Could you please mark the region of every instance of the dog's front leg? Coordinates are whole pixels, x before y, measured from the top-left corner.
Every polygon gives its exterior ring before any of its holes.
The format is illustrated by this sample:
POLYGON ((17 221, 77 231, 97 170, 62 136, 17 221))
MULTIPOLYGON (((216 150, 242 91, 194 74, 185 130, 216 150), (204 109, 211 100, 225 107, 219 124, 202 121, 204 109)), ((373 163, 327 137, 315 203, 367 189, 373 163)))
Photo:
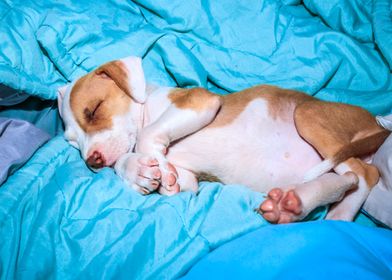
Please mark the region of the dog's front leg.
MULTIPOLYGON (((162 174, 157 160, 151 156, 138 153, 128 153, 121 156, 116 163, 114 167, 116 174, 120 176, 128 185, 140 193, 145 195, 155 191, 160 187, 160 183, 162 174)), ((172 172, 177 173, 176 169, 171 165, 169 164, 168 168, 172 172)))
POLYGON ((173 194, 179 192, 180 188, 177 178, 177 174, 170 170, 168 163, 165 156, 169 147, 170 143, 184 137, 197 131, 209 124, 215 117, 221 105, 221 100, 219 96, 211 93, 204 89, 198 88, 188 90, 175 90, 169 97, 172 103, 157 121, 145 127, 138 136, 136 148, 136 152, 150 155, 158 160, 160 169, 162 173, 162 185, 166 190, 165 194, 173 194))

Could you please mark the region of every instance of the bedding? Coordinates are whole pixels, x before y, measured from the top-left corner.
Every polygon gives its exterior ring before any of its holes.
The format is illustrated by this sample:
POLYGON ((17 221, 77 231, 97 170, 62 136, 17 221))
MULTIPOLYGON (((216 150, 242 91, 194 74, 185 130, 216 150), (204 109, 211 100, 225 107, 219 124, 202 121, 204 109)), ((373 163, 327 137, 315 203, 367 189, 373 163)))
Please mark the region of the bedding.
POLYGON ((383 144, 376 153, 373 160, 373 164, 378 168, 381 175, 380 179, 376 186, 371 190, 370 194, 363 207, 366 212, 380 222, 389 227, 392 228, 392 155, 392 136, 389 136, 383 144))
POLYGON ((36 279, 49 278, 70 279, 77 278, 130 279, 151 278, 170 279, 181 275, 199 258, 225 241, 267 223, 253 209, 257 208, 263 198, 262 194, 256 194, 244 188, 231 186, 223 187, 219 184, 203 184, 200 193, 196 196, 189 192, 170 197, 161 196, 157 194, 142 196, 126 186, 114 173, 112 169, 107 168, 96 174, 92 173, 80 158, 79 151, 68 145, 62 136, 53 139, 38 151, 26 165, 12 176, 7 181, 0 189, 0 231, 3 239, 0 245, 0 274, 2 279, 36 279))
MULTIPOLYGON (((7 180, 0 189, 0 230, 2 237, 0 248, 0 274, 3 279, 57 278, 62 279, 85 278, 124 278, 148 278, 171 279, 181 275, 199 258, 225 242, 268 223, 253 209, 257 209, 264 196, 240 186, 223 186, 217 183, 203 183, 198 195, 188 192, 169 197, 153 194, 145 197, 130 189, 111 169, 105 168, 96 174, 90 171, 81 159, 79 151, 69 145, 62 137, 57 136, 40 149, 28 163, 7 180)), ((319 209, 308 219, 318 219, 325 216, 325 209, 319 209)))
POLYGON ((28 98, 30 96, 27 94, 19 93, 13 89, 2 84, 0 84, 0 108, 1 110, 3 106, 10 106, 18 104, 22 102, 28 98))
POLYGON ((0 185, 5 181, 9 174, 13 172, 27 161, 37 149, 49 139, 49 135, 31 124, 25 121, 3 118, 0 117, 0 185))
POLYGON ((307 223, 283 225, 271 227, 264 227, 247 234, 220 247, 202 259, 184 276, 181 280, 204 279, 207 270, 209 279, 341 279, 392 279, 392 231, 379 228, 371 228, 357 224, 334 221, 317 221, 307 223))
MULTIPOLYGON (((42 1, 0 0, 0 75, 1 93, 14 96, 26 93, 35 97, 6 110, 13 117, 40 122, 51 135, 60 134, 46 144, 19 170, 14 173, 0 188, 0 279, 25 278, 158 278, 167 279, 182 276, 200 257, 236 237, 268 224, 254 210, 264 197, 241 186, 224 187, 216 183, 202 183, 200 194, 183 193, 173 197, 154 195, 143 197, 126 187, 109 168, 95 174, 88 169, 77 151, 64 141, 53 101, 41 101, 45 99, 55 100, 57 87, 77 78, 107 61, 131 55, 142 56, 147 80, 156 84, 181 87, 202 86, 222 95, 261 83, 297 89, 325 100, 338 101, 362 106, 375 114, 387 114, 392 110, 391 48, 391 0, 317 1, 308 0, 192 1, 114 0, 42 1)), ((308 219, 321 219, 325 214, 325 209, 321 209, 308 219)))
POLYGON ((391 0, 317 1, 282 0, 222 1, 155 1, 149 0, 127 1, 121 0, 85 1, 43 1, 1 0, 0 7, 1 27, 0 82, 12 88, 45 98, 55 99, 57 87, 82 75, 108 60, 134 55, 142 56, 148 81, 162 85, 202 86, 221 93, 226 93, 263 83, 302 90, 323 99, 358 104, 377 114, 390 112, 392 101, 392 81, 388 61, 392 52, 388 44, 391 40, 391 0))
POLYGON ((0 107, 0 118, 9 118, 21 120, 34 124, 34 126, 50 135, 52 137, 58 134, 62 134, 64 130, 63 127, 62 121, 59 115, 57 105, 57 101, 53 100, 43 100, 36 97, 31 97, 31 96, 15 105, 9 106, 0 107))

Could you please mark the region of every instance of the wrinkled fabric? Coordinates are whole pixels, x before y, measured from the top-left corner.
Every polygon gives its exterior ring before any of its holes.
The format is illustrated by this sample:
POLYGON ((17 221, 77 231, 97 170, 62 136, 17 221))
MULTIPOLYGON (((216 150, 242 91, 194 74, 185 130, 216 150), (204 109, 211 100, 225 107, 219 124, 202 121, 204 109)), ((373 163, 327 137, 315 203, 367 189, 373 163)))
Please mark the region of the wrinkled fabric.
POLYGON ((390 131, 392 131, 392 114, 384 116, 377 116, 376 119, 377 123, 381 126, 390 131))
POLYGON ((37 128, 33 125, 25 121, 3 118, 0 117, 0 185, 7 179, 8 175, 25 163, 40 146, 50 139, 49 135, 43 131, 37 128))
MULTIPOLYGON (((368 197, 363 206, 364 211, 370 216, 377 221, 388 227, 392 228, 392 152, 392 136, 389 136, 374 155, 372 162, 378 169, 381 176, 377 184, 372 189, 368 197)), ((392 131, 392 115, 385 116, 377 116, 376 121, 377 119, 378 124, 388 130, 392 131)))
POLYGON ((19 93, 13 89, 6 86, 2 84, 0 84, 0 111, 2 106, 10 106, 18 104, 26 100, 29 96, 28 94, 19 93))
POLYGON ((114 173, 112 169, 106 168, 96 174, 90 171, 81 159, 78 151, 70 146, 60 137, 56 137, 39 150, 27 164, 12 176, 8 180, 0 189, 0 229, 2 240, 0 244, 0 279, 36 279, 47 278, 68 279, 83 278, 124 279, 142 279, 149 278, 169 279, 179 275, 185 271, 198 259, 212 249, 229 240, 243 233, 266 224, 260 215, 254 211, 262 200, 263 196, 241 187, 229 186, 222 188, 221 184, 205 184, 197 196, 189 192, 170 197, 161 196, 157 194, 142 196, 126 186, 114 173))
POLYGON ((276 0, 226 1, 158 1, 148 0, 126 1, 120 0, 86 1, 2 1, 0 3, 0 16, 2 20, 0 48, 0 82, 15 89, 50 99, 56 98, 56 88, 68 81, 72 81, 106 61, 132 55, 142 56, 147 79, 156 84, 172 86, 202 86, 221 93, 228 93, 263 83, 301 90, 325 100, 338 101, 362 106, 376 114, 390 113, 392 103, 391 54, 391 0, 317 1, 276 0))
POLYGON ((215 279, 335 279, 392 279, 392 231, 380 228, 371 228, 351 223, 332 221, 325 221, 297 224, 281 225, 274 227, 267 227, 257 230, 220 247, 197 263, 182 280, 215 279))
POLYGON ((374 34, 375 40, 383 55, 386 60, 388 61, 389 67, 392 71, 392 53, 391 49, 392 41, 392 2, 389 0, 378 0, 374 2, 373 9, 373 18, 374 34))
POLYGON ((32 96, 28 96, 29 98, 21 103, 11 106, 7 106, 0 108, 0 117, 7 118, 17 119, 26 121, 33 124, 38 128, 44 131, 53 137, 59 134, 62 134, 64 130, 62 121, 58 112, 57 101, 53 100, 43 100, 32 96))
MULTIPOLYGON (((143 196, 127 186, 111 169, 106 168, 94 174, 81 159, 79 151, 70 146, 61 136, 54 138, 36 152, 29 162, 8 179, 0 189, 0 279, 45 279, 172 279, 185 273, 197 260, 222 244, 238 236, 268 224, 255 210, 264 199, 264 195, 240 186, 224 186, 218 183, 202 183, 199 194, 188 192, 169 197, 156 194, 143 196)), ((325 211, 321 210, 313 214, 312 219, 319 219, 325 217, 325 211)))
POLYGON ((377 220, 388 226, 392 229, 392 136, 389 136, 379 149, 374 156, 373 163, 378 169, 381 175, 381 177, 377 185, 373 187, 363 207, 367 213, 377 220))

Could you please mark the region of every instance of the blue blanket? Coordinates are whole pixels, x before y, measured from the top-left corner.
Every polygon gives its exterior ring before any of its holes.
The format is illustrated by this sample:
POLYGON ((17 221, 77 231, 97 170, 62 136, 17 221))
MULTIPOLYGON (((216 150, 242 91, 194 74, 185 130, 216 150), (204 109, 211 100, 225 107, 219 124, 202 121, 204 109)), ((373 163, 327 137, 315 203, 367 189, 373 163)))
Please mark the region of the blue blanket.
POLYGON ((348 279, 379 280, 392 279, 392 231, 379 228, 370 228, 351 223, 332 221, 318 221, 299 224, 281 225, 273 227, 264 227, 226 244, 217 249, 197 263, 182 280, 195 280, 204 279, 208 270, 208 279, 297 279, 308 280, 318 279, 322 280, 339 279, 348 279))
MULTIPOLYGON (((44 1, 0 0, 0 83, 10 89, 47 99, 55 99, 57 87, 82 75, 106 61, 131 55, 142 56, 147 79, 160 85, 203 86, 224 95, 262 82, 302 90, 323 99, 360 105, 378 114, 390 112, 392 103, 391 23, 390 12, 392 0, 320 1, 272 0, 228 1, 157 1, 149 0, 127 1, 113 0, 91 1, 44 1)), ((242 187, 223 187, 218 184, 202 184, 201 192, 196 196, 186 192, 171 198, 155 195, 143 197, 126 187, 109 168, 95 174, 87 169, 78 152, 68 145, 60 136, 47 143, 23 168, 10 177, 0 189, 0 277, 5 278, 93 278, 171 278, 181 275, 199 258, 212 249, 244 233, 266 224, 253 210, 262 201, 263 197, 242 187)))
POLYGON ((96 174, 92 173, 81 159, 78 151, 67 144, 62 137, 56 137, 39 150, 25 166, 8 179, 0 189, 0 230, 2 242, 0 244, 0 275, 2 279, 39 279, 56 278, 60 279, 89 278, 112 279, 146 278, 163 279, 179 276, 201 257, 224 242, 267 223, 253 209, 257 208, 263 196, 241 187, 229 186, 223 187, 219 184, 202 184, 200 192, 197 196, 189 192, 170 197, 161 196, 157 194, 142 196, 126 186, 114 173, 112 169, 107 168, 96 174))
POLYGON ((299 89, 323 99, 346 102, 361 105, 375 113, 388 113, 392 104, 392 81, 390 71, 392 67, 392 37, 391 0, 378 0, 328 1, 300 0, 198 1, 169 0, 159 1, 148 0, 128 1, 117 0, 87 1, 44 1, 0 0, 0 11, 2 40, 0 40, 0 82, 10 87, 46 98, 54 99, 56 87, 84 74, 106 61, 131 55, 143 56, 147 79, 160 85, 203 86, 222 93, 231 92, 262 83, 274 84, 285 87, 299 89))

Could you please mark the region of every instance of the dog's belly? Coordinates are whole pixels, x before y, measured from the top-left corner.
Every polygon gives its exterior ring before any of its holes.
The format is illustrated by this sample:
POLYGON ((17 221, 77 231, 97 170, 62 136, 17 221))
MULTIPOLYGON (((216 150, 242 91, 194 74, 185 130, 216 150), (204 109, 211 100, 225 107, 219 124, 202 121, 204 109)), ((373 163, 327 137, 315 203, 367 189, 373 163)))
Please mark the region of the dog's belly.
POLYGON ((251 102, 241 114, 231 123, 218 127, 208 127, 179 141, 169 148, 168 160, 175 165, 197 173, 204 172, 216 176, 223 182, 227 184, 242 184, 258 191, 267 191, 273 187, 302 182, 304 173, 322 160, 314 149, 298 135, 292 117, 294 108, 289 108, 287 113, 290 117, 285 120, 273 118, 269 115, 265 101, 260 98, 251 102))

